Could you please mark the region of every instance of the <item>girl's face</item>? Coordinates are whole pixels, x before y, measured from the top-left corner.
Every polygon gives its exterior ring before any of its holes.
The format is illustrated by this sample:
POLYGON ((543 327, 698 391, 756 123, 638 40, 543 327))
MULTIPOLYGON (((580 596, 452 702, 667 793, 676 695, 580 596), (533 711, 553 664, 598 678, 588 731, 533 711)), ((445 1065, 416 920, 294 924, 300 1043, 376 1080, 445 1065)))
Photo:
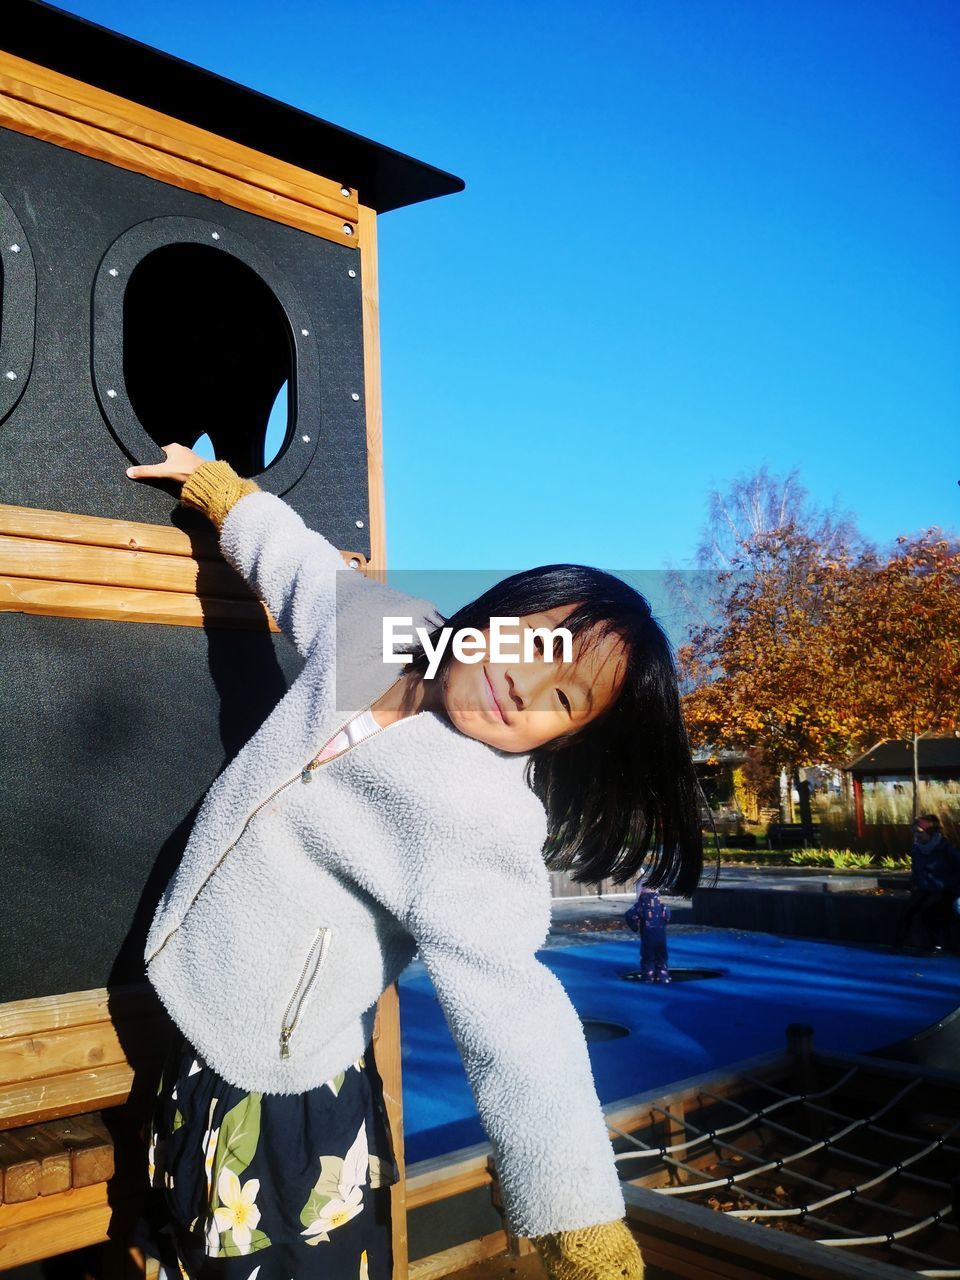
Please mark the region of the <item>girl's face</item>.
MULTIPOLYGON (((452 658, 446 669, 442 692, 444 709, 454 726, 466 735, 506 752, 526 753, 564 734, 574 733, 602 713, 616 698, 624 675, 624 646, 617 635, 607 635, 595 644, 582 645, 576 635, 573 641, 573 662, 562 663, 560 642, 555 645, 556 657, 544 653, 539 641, 533 662, 513 661, 495 664, 486 657, 473 665, 452 658)), ((536 627, 557 628, 576 606, 569 605, 521 617, 519 652, 523 654, 523 632, 536 627)), ((482 632, 489 647, 489 631, 482 632)))

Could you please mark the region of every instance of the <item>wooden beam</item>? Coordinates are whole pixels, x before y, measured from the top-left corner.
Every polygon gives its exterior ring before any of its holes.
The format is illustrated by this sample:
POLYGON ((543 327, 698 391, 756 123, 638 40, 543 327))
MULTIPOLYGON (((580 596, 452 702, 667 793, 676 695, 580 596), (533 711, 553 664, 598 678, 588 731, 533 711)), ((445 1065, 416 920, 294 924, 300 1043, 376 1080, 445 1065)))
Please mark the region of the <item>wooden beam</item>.
POLYGON ((103 1242, 108 1238, 108 1227, 116 1206, 116 1194, 108 1190, 108 1184, 100 1183, 94 1186, 74 1189, 54 1195, 41 1197, 21 1205, 0 1205, 0 1269, 36 1262, 75 1249, 103 1242))
POLYGON ((151 1046, 163 1041, 169 1025, 164 1014, 159 1012, 152 1017, 123 1022, 121 1032, 109 1017, 91 1025, 65 1028, 44 1032, 33 1032, 17 1037, 7 1037, 0 1040, 0 1078, 4 1085, 40 1080, 127 1062, 133 1057, 150 1056, 151 1046))
POLYGON ((493 1180, 489 1169, 490 1145, 485 1143, 445 1157, 438 1157, 419 1162, 408 1169, 407 1188, 407 1206, 410 1210, 484 1186, 490 1186, 493 1180))
POLYGON ((199 559, 219 559, 221 554, 214 529, 205 527, 189 534, 171 525, 161 525, 86 515, 77 513, 0 504, 0 534, 19 537, 114 548, 137 552, 153 552, 199 559))
POLYGON ((96 1109, 104 1109, 122 1104, 129 1096, 133 1081, 133 1068, 125 1062, 83 1071, 76 1071, 37 1080, 0 1084, 0 1130, 81 1114, 96 1109))
MULTIPOLYGON (((214 626, 277 631, 277 626, 241 577, 225 562, 215 538, 204 529, 197 538, 174 528, 70 513, 0 505, 0 611, 79 618, 194 626, 214 626)), ((365 571, 369 565, 362 552, 340 551, 345 565, 365 571)))
POLYGON ((376 212, 365 206, 359 206, 360 265, 362 280, 362 315, 364 362, 368 488, 368 507, 371 556, 370 567, 375 570, 386 569, 385 507, 383 457, 383 431, 377 236, 376 212))
POLYGON ((408 1280, 408 1254, 406 1180, 403 1134, 402 1088, 399 1001, 398 987, 394 983, 381 996, 378 1002, 373 1039, 373 1049, 376 1068, 382 1084, 388 1129, 399 1178, 391 1187, 391 1218, 393 1263, 392 1280, 408 1280))
POLYGON ((904 1269, 859 1256, 846 1249, 833 1249, 782 1231, 776 1231, 727 1216, 721 1212, 630 1184, 623 1185, 628 1221, 644 1249, 646 1240, 666 1257, 667 1246, 671 1255, 689 1249, 704 1271, 680 1271, 680 1275, 713 1277, 728 1280, 804 1280, 816 1275, 817 1280, 904 1280, 904 1269))
POLYGON ((5 576, 96 586, 127 587, 154 592, 197 594, 199 588, 206 594, 222 598, 255 599, 249 587, 239 574, 223 559, 198 561, 181 555, 108 548, 35 538, 13 537, 0 534, 0 565, 5 576))
POLYGON ((356 190, 343 188, 331 179, 287 163, 128 100, 7 53, 0 53, 0 125, 93 157, 351 247, 357 247, 358 202, 356 190))
POLYGON ((425 1257, 410 1263, 408 1275, 410 1280, 440 1280, 462 1270, 471 1265, 507 1252, 508 1246, 507 1234, 503 1231, 498 1231, 474 1240, 425 1257))
POLYGON ((65 1028, 73 1028, 120 1017, 127 1018, 147 1017, 161 1011, 160 1002, 149 983, 143 982, 109 989, 103 988, 17 1000, 0 1004, 0 1048, 3 1040, 65 1028))
POLYGON ((279 631, 261 603, 201 597, 167 591, 144 591, 128 588, 101 587, 72 583, 62 583, 0 575, 0 612, 15 612, 60 617, 201 627, 209 625, 260 630, 279 631))
POLYGON ((118 132, 173 155, 208 167, 354 222, 357 218, 357 191, 343 188, 340 183, 137 103, 11 54, 0 51, 0 92, 111 132, 118 132))

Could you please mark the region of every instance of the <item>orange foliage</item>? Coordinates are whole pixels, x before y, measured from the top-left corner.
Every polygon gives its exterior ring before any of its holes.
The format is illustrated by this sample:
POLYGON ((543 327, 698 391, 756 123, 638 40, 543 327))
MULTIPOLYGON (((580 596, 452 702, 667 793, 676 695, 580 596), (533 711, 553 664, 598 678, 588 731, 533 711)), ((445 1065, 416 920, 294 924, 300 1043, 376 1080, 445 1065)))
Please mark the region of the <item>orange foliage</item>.
POLYGON ((718 575, 718 621, 697 629, 678 655, 686 688, 685 709, 692 738, 701 745, 758 747, 771 764, 793 767, 817 763, 841 763, 879 738, 906 736, 929 730, 950 731, 956 726, 960 669, 960 545, 935 529, 898 541, 898 552, 885 564, 868 552, 855 558, 833 548, 828 550, 793 524, 744 539, 735 567, 718 575))

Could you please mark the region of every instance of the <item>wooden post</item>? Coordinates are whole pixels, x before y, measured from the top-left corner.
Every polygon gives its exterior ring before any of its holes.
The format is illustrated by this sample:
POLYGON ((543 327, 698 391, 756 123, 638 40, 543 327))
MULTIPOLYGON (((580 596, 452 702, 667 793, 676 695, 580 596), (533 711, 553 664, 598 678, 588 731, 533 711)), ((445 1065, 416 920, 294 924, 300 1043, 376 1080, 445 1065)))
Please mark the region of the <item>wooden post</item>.
POLYGON ((862 838, 865 833, 864 802, 863 801, 863 779, 855 774, 853 777, 853 789, 856 830, 857 838, 862 838))
MULTIPOLYGON (((368 481, 369 525, 371 555, 368 568, 375 573, 386 569, 385 507, 382 456, 382 419, 376 212, 361 204, 358 224, 361 273, 368 481)), ((408 1262, 402 1100, 401 1043, 398 988, 394 985, 380 997, 374 1039, 374 1058, 383 1085, 384 1099, 399 1180, 391 1189, 391 1211, 393 1258, 393 1280, 408 1280, 408 1262)))

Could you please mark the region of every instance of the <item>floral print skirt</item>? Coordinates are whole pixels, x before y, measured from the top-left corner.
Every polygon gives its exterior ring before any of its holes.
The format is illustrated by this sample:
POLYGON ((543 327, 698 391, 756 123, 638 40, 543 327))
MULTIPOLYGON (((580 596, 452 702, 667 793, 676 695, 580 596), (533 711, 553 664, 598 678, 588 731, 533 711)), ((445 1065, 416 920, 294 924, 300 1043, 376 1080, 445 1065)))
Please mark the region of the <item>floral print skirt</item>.
POLYGON ((159 1259, 170 1280, 270 1280, 389 1280, 391 1267, 390 1184, 396 1180, 379 1080, 369 1054, 319 1087, 300 1095, 252 1094, 226 1083, 185 1040, 177 1042, 163 1070, 151 1126, 149 1155, 150 1201, 136 1235, 145 1252, 159 1259))

